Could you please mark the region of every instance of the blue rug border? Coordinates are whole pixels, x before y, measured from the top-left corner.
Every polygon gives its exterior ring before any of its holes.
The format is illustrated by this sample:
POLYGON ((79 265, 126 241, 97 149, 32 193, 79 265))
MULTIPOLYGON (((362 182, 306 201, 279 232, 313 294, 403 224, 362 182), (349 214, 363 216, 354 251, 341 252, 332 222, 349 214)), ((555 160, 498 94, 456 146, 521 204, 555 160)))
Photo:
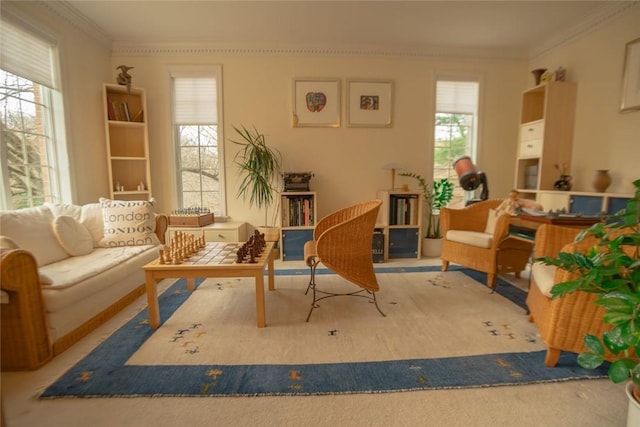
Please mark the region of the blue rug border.
MULTIPOLYGON (((41 393, 38 399, 119 397, 272 396, 349 394, 488 387, 605 378, 607 370, 606 365, 596 370, 585 370, 577 365, 575 354, 563 352, 556 368, 546 368, 543 362, 546 351, 490 354, 473 356, 349 363, 306 364, 226 365, 126 366, 126 362, 154 332, 148 325, 148 313, 146 307, 104 341, 41 393), (471 364, 478 378, 470 379, 456 374, 462 370, 468 370, 471 364), (195 381, 183 381, 184 377, 195 378, 195 381)), ((191 294, 186 288, 183 280, 179 280, 159 296, 161 323, 169 318, 191 294)), ((498 277, 495 292, 525 309, 526 292, 498 277)), ((441 270, 439 266, 396 267, 376 266, 376 273, 412 272, 432 272, 441 270)), ((486 282, 486 274, 452 265, 448 271, 461 271, 482 285, 486 282)), ((276 275, 308 275, 308 269, 276 270, 276 275)), ((335 274, 327 269, 319 269, 316 274, 335 274)))

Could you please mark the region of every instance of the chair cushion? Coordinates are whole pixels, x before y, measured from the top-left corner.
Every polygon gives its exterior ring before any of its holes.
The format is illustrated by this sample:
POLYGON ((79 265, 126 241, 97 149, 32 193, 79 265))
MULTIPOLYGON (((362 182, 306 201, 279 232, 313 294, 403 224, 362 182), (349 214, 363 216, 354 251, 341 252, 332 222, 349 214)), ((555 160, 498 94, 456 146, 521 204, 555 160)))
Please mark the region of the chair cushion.
POLYGON ((492 208, 490 208, 488 214, 487 222, 485 228, 484 232, 490 234, 495 234, 495 229, 498 219, 501 215, 508 214, 508 212, 504 210, 500 210, 492 208))
POLYGON ((484 248, 490 248, 492 244, 493 235, 488 233, 471 231, 459 230, 449 230, 446 234, 446 239, 452 241, 477 247, 484 248))
POLYGON ((547 265, 541 262, 535 262, 533 265, 531 270, 532 280, 539 289, 542 294, 550 298, 552 297, 551 289, 554 285, 555 280, 554 280, 557 267, 551 265, 547 265))

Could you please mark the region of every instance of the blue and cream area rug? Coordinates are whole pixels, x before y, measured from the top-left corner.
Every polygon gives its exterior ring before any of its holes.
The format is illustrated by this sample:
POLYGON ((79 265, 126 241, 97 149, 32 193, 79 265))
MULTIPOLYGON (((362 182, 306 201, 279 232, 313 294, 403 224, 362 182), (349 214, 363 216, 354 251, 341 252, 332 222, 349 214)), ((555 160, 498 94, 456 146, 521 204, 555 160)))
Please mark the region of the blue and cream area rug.
MULTIPOLYGON (((266 293, 266 328, 257 329, 255 315, 255 287, 251 279, 209 279, 199 283, 193 294, 188 291, 183 280, 178 280, 160 296, 161 328, 150 330, 146 308, 125 324, 44 391, 39 398, 86 397, 317 395, 322 394, 371 393, 516 385, 606 377, 606 370, 585 370, 577 366, 575 354, 563 353, 557 367, 548 369, 543 363, 545 352, 534 325, 529 323, 524 306, 525 292, 501 279, 496 293, 484 286, 486 275, 456 267, 443 274, 435 267, 395 268, 377 266, 381 290, 378 294, 379 305, 387 317, 381 316, 372 304, 361 298, 338 297, 321 301, 309 322, 305 322, 312 297, 304 294, 308 281, 307 270, 278 270, 276 277, 276 291, 266 293)), ((337 291, 357 289, 329 271, 319 270, 318 285, 337 291)))

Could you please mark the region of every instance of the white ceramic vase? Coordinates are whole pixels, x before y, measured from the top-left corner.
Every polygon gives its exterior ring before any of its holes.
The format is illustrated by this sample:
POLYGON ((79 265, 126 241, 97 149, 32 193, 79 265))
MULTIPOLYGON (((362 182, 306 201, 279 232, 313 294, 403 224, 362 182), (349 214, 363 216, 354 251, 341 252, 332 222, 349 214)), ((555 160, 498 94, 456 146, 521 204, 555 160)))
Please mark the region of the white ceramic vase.
POLYGON ((442 244, 443 238, 436 239, 432 238, 423 238, 422 243, 422 256, 429 258, 436 257, 440 257, 442 249, 442 244))

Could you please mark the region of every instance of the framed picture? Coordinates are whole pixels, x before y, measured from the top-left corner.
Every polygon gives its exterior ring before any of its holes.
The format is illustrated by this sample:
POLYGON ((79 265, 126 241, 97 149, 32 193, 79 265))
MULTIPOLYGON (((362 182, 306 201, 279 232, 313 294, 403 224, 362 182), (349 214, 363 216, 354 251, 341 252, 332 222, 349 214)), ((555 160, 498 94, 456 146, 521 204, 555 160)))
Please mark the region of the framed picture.
POLYGON ((341 116, 340 79, 294 79, 293 84, 293 98, 292 102, 293 110, 293 127, 340 127, 340 118, 341 116))
POLYGON ((393 88, 392 81, 388 80, 347 80, 347 125, 351 127, 392 127, 393 88))
POLYGON ((640 37, 627 43, 625 52, 624 69, 622 91, 622 97, 620 111, 623 112, 625 111, 640 110, 640 37))

